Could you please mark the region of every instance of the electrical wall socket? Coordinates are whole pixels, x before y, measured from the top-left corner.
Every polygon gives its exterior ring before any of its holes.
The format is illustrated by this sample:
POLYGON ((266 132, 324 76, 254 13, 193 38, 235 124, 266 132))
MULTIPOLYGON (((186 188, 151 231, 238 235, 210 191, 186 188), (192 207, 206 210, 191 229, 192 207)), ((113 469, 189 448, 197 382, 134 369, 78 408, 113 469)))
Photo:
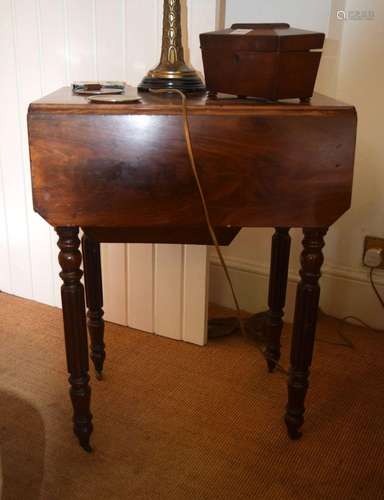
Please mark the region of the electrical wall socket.
MULTIPOLYGON (((373 248, 382 249, 384 256, 384 238, 375 237, 367 236, 365 239, 364 244, 363 263, 365 266, 364 262, 364 258, 367 251, 368 250, 373 248)), ((384 269, 384 258, 382 262, 382 264, 377 268, 381 269, 384 269)))

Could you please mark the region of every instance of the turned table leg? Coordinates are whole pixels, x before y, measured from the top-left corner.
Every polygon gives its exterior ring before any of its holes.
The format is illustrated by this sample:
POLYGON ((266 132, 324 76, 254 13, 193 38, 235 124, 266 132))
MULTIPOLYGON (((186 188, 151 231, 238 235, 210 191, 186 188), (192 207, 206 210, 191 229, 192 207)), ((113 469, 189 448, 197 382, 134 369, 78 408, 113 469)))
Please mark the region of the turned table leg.
POLYGON ((87 312, 87 322, 91 343, 91 356, 96 372, 98 379, 101 379, 104 361, 106 356, 105 351, 104 337, 103 302, 102 279, 100 251, 100 244, 94 241, 85 234, 82 239, 82 244, 84 267, 84 273, 86 294, 87 312))
POLYGON ((270 270, 269 293, 268 303, 269 307, 268 315, 266 325, 266 332, 267 336, 266 343, 266 355, 269 371, 273 372, 280 357, 280 351, 281 345, 280 341, 283 325, 283 319, 286 296, 291 239, 289 233, 289 228, 276 228, 275 233, 272 239, 271 266, 270 270))
POLYGON ((82 272, 80 268, 81 262, 81 254, 79 250, 80 242, 78 235, 79 229, 75 227, 57 227, 56 231, 59 237, 58 246, 60 248, 59 261, 62 271, 60 275, 63 281, 61 290, 64 325, 65 340, 70 387, 70 394, 74 411, 73 418, 75 434, 78 438, 81 446, 87 451, 91 451, 89 440, 92 432, 92 416, 90 412, 90 402, 91 390, 89 386, 88 363, 88 352, 84 295, 84 289, 81 283, 82 272))
POLYGON ((304 229, 303 251, 301 257, 301 269, 300 273, 301 279, 297 289, 296 304, 293 331, 291 354, 291 365, 288 386, 288 402, 285 419, 289 435, 293 440, 301 437, 300 429, 304 423, 305 399, 308 388, 309 370, 312 361, 320 293, 320 288, 318 282, 321 275, 321 268, 324 259, 322 252, 324 245, 324 237, 327 232, 326 228, 304 229))

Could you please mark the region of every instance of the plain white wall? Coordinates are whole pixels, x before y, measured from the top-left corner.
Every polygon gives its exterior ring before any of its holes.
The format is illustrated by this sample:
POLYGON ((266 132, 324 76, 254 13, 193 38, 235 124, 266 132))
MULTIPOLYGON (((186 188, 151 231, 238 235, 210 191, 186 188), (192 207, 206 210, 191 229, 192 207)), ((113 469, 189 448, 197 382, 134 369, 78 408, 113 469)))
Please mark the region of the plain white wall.
MULTIPOLYGON (((322 283, 323 289, 321 302, 324 310, 338 317, 354 314, 378 327, 384 327, 384 314, 368 283, 367 271, 362 265, 363 242, 365 235, 384 236, 384 138, 381 120, 384 110, 381 96, 384 86, 384 2, 380 0, 297 0, 293 1, 279 0, 227 0, 226 25, 230 26, 234 22, 247 22, 285 21, 295 27, 326 31, 327 38, 316 90, 356 105, 359 117, 358 140, 352 209, 339 220, 329 231, 325 252, 326 258, 322 283), (336 12, 341 9, 350 10, 375 10, 374 21, 337 21, 336 12)), ((234 278, 243 307, 251 311, 265 308, 268 277, 271 230, 244 229, 225 253, 234 278)), ((232 303, 221 271, 213 254, 211 272, 211 299, 228 307, 232 303)), ((294 281, 297 275, 301 245, 301 232, 295 229, 293 236, 290 283, 287 308, 288 318, 292 318, 294 295, 294 281)), ((377 282, 384 284, 384 272, 377 271, 377 282)))
POLYGON ((287 22, 294 27, 313 30, 328 31, 330 14, 331 0, 296 0, 292 1, 280 0, 270 0, 266 1, 254 0, 227 0, 226 13, 226 19, 228 27, 231 23, 238 22, 287 22))

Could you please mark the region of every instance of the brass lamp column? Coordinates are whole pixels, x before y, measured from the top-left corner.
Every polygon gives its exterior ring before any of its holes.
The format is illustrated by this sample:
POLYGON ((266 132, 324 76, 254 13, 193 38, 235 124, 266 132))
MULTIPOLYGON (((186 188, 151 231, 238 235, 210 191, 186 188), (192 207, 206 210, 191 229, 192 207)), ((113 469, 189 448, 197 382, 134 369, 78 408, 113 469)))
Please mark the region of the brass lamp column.
POLYGON ((144 90, 164 88, 177 89, 186 92, 200 92, 205 90, 205 86, 195 70, 187 65, 184 60, 184 51, 182 43, 181 14, 180 0, 164 0, 163 31, 161 59, 159 65, 148 73, 139 86, 139 90, 144 90))

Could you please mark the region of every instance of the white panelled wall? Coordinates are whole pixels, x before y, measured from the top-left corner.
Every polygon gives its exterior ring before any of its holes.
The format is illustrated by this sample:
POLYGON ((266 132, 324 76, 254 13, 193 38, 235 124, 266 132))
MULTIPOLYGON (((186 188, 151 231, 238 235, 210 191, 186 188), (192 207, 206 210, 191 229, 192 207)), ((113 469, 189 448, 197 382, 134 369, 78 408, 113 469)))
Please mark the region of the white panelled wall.
MULTIPOLYGON (((92 79, 119 79, 136 86, 148 69, 158 62, 161 44, 162 0, 0 0, 0 92, 2 103, 0 124, 0 290, 48 304, 60 306, 60 284, 57 260, 56 233, 33 211, 32 204, 26 121, 27 105, 39 97, 75 80, 92 79)), ((207 247, 172 245, 131 245, 113 244, 102 247, 104 291, 106 319, 147 331, 204 345, 206 339, 207 269, 207 247)), ((198 34, 216 28, 216 0, 189 0, 184 11, 184 21, 188 18, 190 59, 196 68, 202 68, 198 34)))

